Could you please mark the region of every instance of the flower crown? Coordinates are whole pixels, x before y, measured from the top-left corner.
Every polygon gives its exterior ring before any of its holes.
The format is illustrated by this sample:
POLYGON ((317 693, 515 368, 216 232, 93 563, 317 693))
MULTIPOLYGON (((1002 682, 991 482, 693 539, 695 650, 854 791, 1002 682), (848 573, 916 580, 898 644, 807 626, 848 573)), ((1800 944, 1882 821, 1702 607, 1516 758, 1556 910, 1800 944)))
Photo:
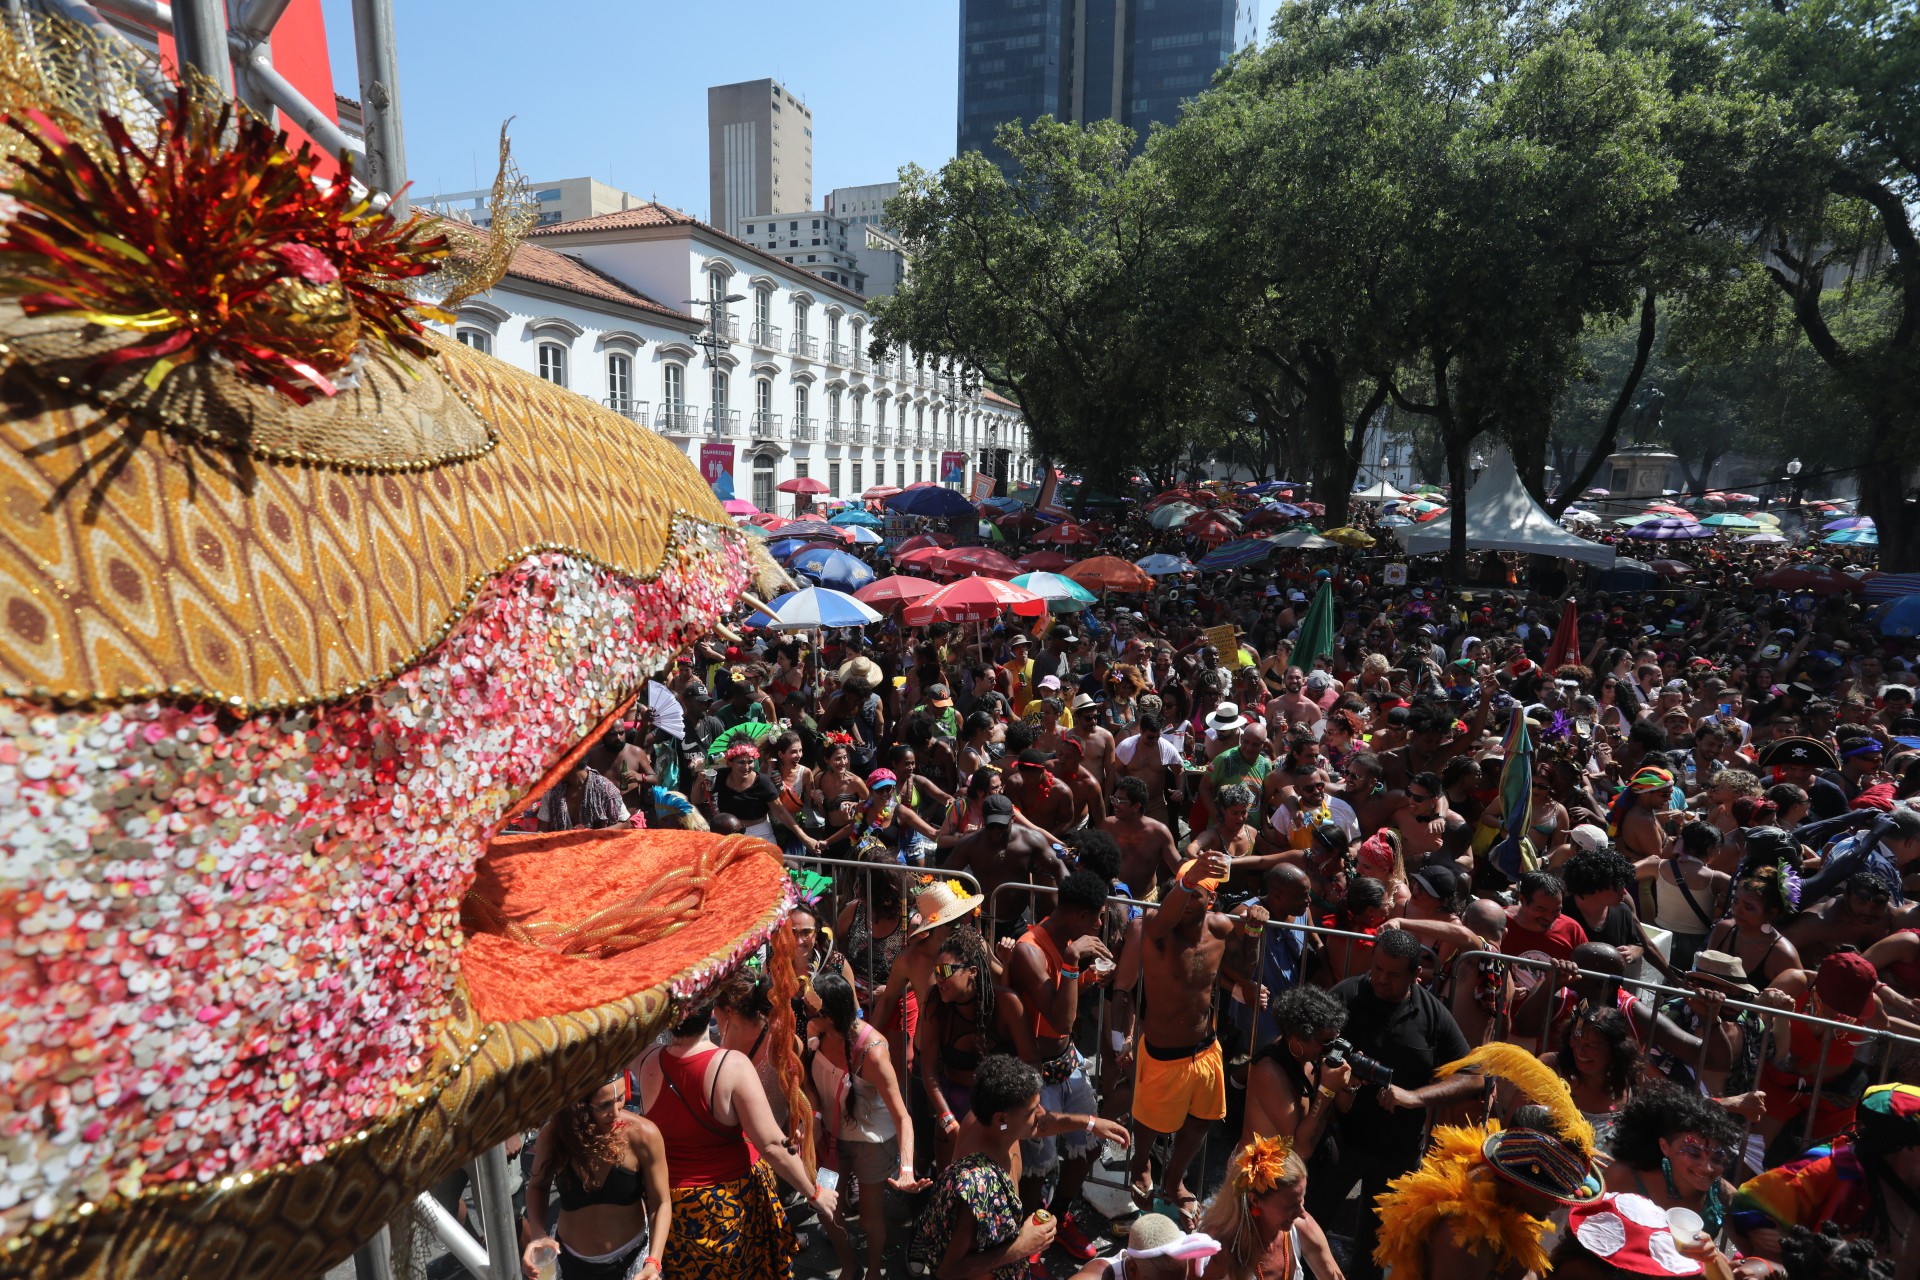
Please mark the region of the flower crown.
POLYGON ((1233 1158, 1231 1173, 1234 1186, 1243 1193, 1265 1193, 1285 1182, 1285 1167, 1294 1150, 1291 1136, 1275 1135, 1256 1139, 1239 1150, 1233 1158))

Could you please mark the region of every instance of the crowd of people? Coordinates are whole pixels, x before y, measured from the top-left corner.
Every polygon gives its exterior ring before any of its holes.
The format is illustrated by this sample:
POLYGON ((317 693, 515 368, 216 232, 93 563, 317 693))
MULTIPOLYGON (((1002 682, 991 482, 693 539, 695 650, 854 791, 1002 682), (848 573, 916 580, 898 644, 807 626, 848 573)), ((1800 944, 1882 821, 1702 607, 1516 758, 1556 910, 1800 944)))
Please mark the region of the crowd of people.
MULTIPOLYGON (((640 823, 759 835, 787 853, 797 896, 792 947, 753 958, 622 1074, 550 1121, 533 1145, 525 1235, 528 1275, 748 1280, 789 1274, 801 1235, 821 1234, 846 1277, 1424 1278, 1679 1275, 1803 1280, 1920 1274, 1920 1089, 1920 911, 1906 898, 1920 865, 1920 645, 1881 636, 1855 597, 1768 590, 1758 554, 1712 551, 1695 580, 1643 595, 1594 590, 1568 565, 1488 555, 1469 589, 1406 577, 1380 556, 1306 554, 1231 573, 1187 574, 1070 613, 790 634, 729 625, 683 655, 625 725, 584 758, 536 810, 543 829, 640 823), (1302 633, 1315 594, 1333 609, 1330 644, 1302 633), (783 1036, 804 1064, 796 1090, 772 1066, 783 1036), (781 1008, 777 967, 791 963, 800 994, 781 1008)), ((1182 550, 1134 512, 1099 533, 1116 553, 1182 550)))

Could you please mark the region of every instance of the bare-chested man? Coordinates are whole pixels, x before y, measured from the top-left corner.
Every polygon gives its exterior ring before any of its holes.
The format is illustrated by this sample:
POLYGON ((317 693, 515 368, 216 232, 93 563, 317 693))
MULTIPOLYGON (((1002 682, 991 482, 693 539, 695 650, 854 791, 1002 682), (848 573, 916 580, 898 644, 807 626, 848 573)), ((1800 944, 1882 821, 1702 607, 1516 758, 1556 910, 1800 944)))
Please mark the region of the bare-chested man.
POLYGON ((1500 692, 1497 683, 1491 676, 1482 679, 1478 711, 1464 734, 1454 734, 1452 716, 1440 706, 1415 706, 1407 716, 1408 740, 1405 745, 1383 755, 1384 781, 1390 789, 1404 789, 1412 778, 1421 773, 1437 773, 1447 761, 1466 751, 1481 737, 1494 696, 1500 692))
POLYGON ((1145 808, 1146 815, 1170 826, 1169 795, 1179 796, 1184 786, 1182 756, 1173 743, 1163 736, 1164 722, 1160 713, 1148 710, 1140 715, 1137 734, 1119 743, 1116 748, 1117 767, 1122 776, 1137 777, 1146 785, 1148 796, 1145 808))
POLYGON ((1448 808, 1440 780, 1437 775, 1429 772, 1418 774, 1409 779, 1404 794, 1404 805, 1394 814, 1394 824, 1401 837, 1403 859, 1409 867, 1425 861, 1426 855, 1441 849, 1449 825, 1458 819, 1448 808))
POLYGON ((1121 852, 1120 878, 1129 888, 1131 896, 1145 898, 1153 888, 1163 886, 1177 870, 1179 860, 1172 832, 1165 823, 1146 816, 1147 785, 1139 777, 1127 776, 1119 779, 1113 794, 1112 813, 1102 825, 1113 837, 1121 852))
POLYGON ((1118 775, 1114 753, 1117 743, 1114 734, 1096 720, 1101 707, 1089 694, 1079 694, 1073 702, 1074 727, 1068 736, 1079 741, 1084 755, 1084 767, 1101 785, 1103 792, 1110 792, 1118 775))
POLYGON ((1009 895, 995 896, 999 885, 1013 883, 1059 884, 1069 872, 1044 835, 1013 823, 1013 804, 1005 794, 989 794, 985 799, 983 825, 979 830, 963 836, 941 860, 940 865, 949 870, 968 870, 977 878, 994 918, 995 935, 1020 932, 1025 926, 1027 914, 1024 904, 1016 914, 1009 895))
POLYGON ((1054 759, 1050 767, 1055 778, 1066 787, 1073 800, 1074 817, 1069 829, 1100 825, 1106 819, 1107 807, 1102 785, 1084 763, 1083 744, 1072 736, 1062 736, 1054 759))
POLYGON ((1288 728, 1296 724, 1312 725, 1322 718, 1321 708, 1315 700, 1307 695, 1305 688, 1306 674, 1301 668, 1289 666, 1282 677, 1282 695, 1271 702, 1268 708, 1269 726, 1276 738, 1283 736, 1288 728))
POLYGON ((1006 793, 1024 816, 1058 839, 1075 827, 1076 800, 1072 790, 1056 778, 1048 767, 1052 759, 1051 753, 1036 746, 1021 751, 1006 778, 1006 793))
POLYGON ((1242 994, 1256 1007, 1263 996, 1247 978, 1246 937, 1232 917, 1212 911, 1215 892, 1231 870, 1228 856, 1216 850, 1185 864, 1169 890, 1168 901, 1145 917, 1141 955, 1145 1011, 1133 1043, 1135 1062, 1133 1116, 1141 1135, 1129 1170, 1137 1203, 1149 1195, 1147 1150, 1159 1135, 1175 1134, 1172 1153, 1162 1173, 1157 1195, 1171 1206, 1177 1219, 1192 1224, 1199 1201, 1185 1185, 1184 1176, 1210 1125, 1226 1116, 1226 1081, 1223 1054, 1214 1032, 1213 988, 1224 971, 1232 985, 1246 984, 1242 994))
POLYGON ((1371 752, 1358 752, 1348 759, 1346 766, 1345 787, 1340 794, 1354 811, 1363 834, 1370 835, 1389 823, 1401 800, 1389 792, 1382 781, 1382 767, 1379 757, 1371 752))

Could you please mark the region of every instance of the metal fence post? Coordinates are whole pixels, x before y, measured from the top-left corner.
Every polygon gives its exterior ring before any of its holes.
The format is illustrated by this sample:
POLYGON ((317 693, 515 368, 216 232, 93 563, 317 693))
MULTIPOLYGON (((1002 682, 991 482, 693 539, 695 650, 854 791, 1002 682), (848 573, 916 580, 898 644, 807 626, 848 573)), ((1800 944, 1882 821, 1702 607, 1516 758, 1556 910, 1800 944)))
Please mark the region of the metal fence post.
POLYGON ((475 1197, 480 1209, 491 1280, 513 1280, 520 1275, 520 1258, 514 1218, 505 1147, 503 1142, 486 1150, 469 1166, 474 1181, 475 1197))
POLYGON ((392 1255, 390 1229, 384 1225, 378 1232, 359 1247, 353 1255, 356 1280, 393 1280, 392 1255))

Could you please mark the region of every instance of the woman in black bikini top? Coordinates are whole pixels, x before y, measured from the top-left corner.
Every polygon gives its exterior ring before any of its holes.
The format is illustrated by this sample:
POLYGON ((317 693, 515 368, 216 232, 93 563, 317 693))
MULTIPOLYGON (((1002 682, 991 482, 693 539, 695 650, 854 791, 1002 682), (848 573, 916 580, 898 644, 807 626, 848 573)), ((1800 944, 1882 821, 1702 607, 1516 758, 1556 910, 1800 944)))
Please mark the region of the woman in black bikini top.
POLYGON ((526 1201, 527 1242, 522 1263, 535 1272, 546 1252, 557 1248, 560 1280, 658 1280, 660 1273, 653 1252, 664 1243, 671 1218, 665 1142, 654 1123, 626 1109, 629 1086, 624 1072, 562 1111, 538 1133, 526 1201), (560 1210, 553 1237, 546 1235, 549 1189, 558 1190, 560 1210))

